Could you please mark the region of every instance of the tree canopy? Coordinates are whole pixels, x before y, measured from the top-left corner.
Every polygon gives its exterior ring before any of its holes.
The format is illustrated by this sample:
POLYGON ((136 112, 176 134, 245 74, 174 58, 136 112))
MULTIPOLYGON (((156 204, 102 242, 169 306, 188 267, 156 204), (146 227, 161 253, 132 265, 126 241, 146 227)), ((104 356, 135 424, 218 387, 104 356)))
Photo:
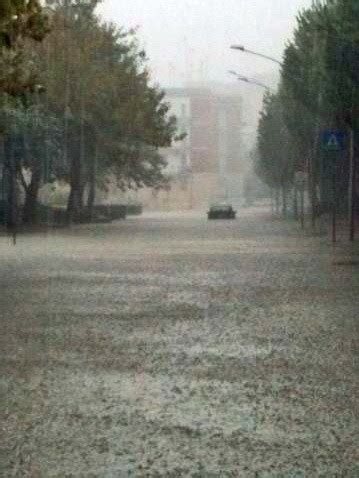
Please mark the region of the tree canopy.
MULTIPOLYGON (((359 6, 357 0, 327 0, 314 2, 312 6, 299 13, 293 40, 288 43, 285 52, 281 72, 281 79, 277 93, 269 100, 265 98, 262 116, 258 130, 259 155, 257 168, 265 182, 272 187, 278 187, 279 183, 273 184, 273 177, 278 169, 287 175, 287 181, 292 182, 295 171, 307 171, 309 175, 309 192, 313 214, 321 207, 328 203, 328 192, 325 184, 327 180, 326 161, 320 146, 322 131, 329 128, 357 133, 358 125, 356 120, 359 103, 359 6), (281 115, 274 114, 274 110, 281 111, 281 115), (279 133, 284 126, 286 134, 279 133)), ((347 154, 343 161, 343 167, 337 173, 341 195, 339 199, 344 206, 347 202, 345 193, 349 186, 349 159, 347 154)))
POLYGON ((176 137, 176 118, 168 116, 169 107, 165 101, 163 91, 151 81, 146 54, 138 45, 136 31, 123 29, 101 22, 95 12, 100 0, 48 0, 43 8, 38 1, 11 2, 2 4, 3 19, 0 24, 2 52, 0 61, 12 71, 0 76, 0 91, 14 98, 10 115, 18 120, 16 129, 8 128, 6 137, 16 145, 23 144, 24 148, 16 149, 15 167, 18 185, 25 189, 25 195, 31 206, 25 202, 25 216, 36 217, 31 210, 36 207, 39 188, 51 178, 69 183, 68 213, 70 220, 75 219, 86 207, 91 213, 98 187, 105 189, 110 182, 122 189, 148 187, 160 188, 166 184, 166 177, 163 172, 166 164, 159 152, 159 148, 169 146, 176 137), (29 127, 29 116, 41 126, 38 131, 29 127), (23 178, 23 170, 27 171, 28 183, 23 178), (39 147, 40 136, 43 147, 39 147))

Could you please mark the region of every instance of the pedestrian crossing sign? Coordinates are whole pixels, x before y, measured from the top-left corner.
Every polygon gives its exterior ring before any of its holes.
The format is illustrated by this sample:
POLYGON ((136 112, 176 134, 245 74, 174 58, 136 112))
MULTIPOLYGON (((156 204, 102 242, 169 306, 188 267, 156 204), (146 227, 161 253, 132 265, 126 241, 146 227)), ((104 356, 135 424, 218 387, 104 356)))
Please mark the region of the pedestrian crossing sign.
POLYGON ((332 151, 336 152, 341 151, 345 149, 345 134, 343 131, 333 130, 325 130, 322 135, 322 146, 325 151, 332 151))

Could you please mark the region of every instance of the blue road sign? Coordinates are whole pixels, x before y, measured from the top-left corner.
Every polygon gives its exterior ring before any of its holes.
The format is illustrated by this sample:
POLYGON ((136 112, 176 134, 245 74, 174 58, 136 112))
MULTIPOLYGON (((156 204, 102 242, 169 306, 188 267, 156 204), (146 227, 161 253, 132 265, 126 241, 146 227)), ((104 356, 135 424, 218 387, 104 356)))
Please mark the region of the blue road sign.
POLYGON ((322 134, 322 148, 326 151, 336 151, 336 152, 345 150, 346 144, 346 136, 344 131, 336 130, 325 130, 322 134))

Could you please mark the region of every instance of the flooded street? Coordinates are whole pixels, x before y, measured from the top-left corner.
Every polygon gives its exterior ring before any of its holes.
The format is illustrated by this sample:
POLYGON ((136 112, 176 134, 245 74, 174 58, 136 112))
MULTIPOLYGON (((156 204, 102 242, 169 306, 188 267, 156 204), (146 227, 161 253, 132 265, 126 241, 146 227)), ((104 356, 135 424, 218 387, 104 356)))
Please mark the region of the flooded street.
POLYGON ((326 238, 305 237, 292 225, 274 221, 263 210, 255 209, 241 212, 237 221, 207 221, 205 215, 146 215, 111 224, 92 225, 22 236, 14 249, 5 237, 0 237, 1 383, 2 420, 0 474, 5 477, 220 477, 359 477, 358 397, 359 393, 358 354, 359 267, 348 263, 349 251, 339 246, 335 255, 326 238))

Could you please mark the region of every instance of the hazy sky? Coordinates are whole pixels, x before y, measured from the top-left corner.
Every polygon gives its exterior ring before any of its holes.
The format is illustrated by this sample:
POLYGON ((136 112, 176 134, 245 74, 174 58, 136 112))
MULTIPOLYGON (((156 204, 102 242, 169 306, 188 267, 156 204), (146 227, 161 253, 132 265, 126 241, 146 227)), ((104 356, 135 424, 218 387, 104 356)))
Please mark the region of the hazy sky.
POLYGON ((311 4, 313 0, 104 0, 99 12, 104 18, 126 27, 139 26, 138 35, 150 59, 150 66, 154 78, 164 86, 182 86, 187 80, 234 81, 227 75, 227 70, 234 69, 247 76, 255 77, 264 74, 275 74, 277 67, 263 60, 230 50, 229 46, 233 43, 240 43, 249 48, 277 57, 281 57, 285 43, 291 35, 295 22, 295 16, 298 10, 311 4))

